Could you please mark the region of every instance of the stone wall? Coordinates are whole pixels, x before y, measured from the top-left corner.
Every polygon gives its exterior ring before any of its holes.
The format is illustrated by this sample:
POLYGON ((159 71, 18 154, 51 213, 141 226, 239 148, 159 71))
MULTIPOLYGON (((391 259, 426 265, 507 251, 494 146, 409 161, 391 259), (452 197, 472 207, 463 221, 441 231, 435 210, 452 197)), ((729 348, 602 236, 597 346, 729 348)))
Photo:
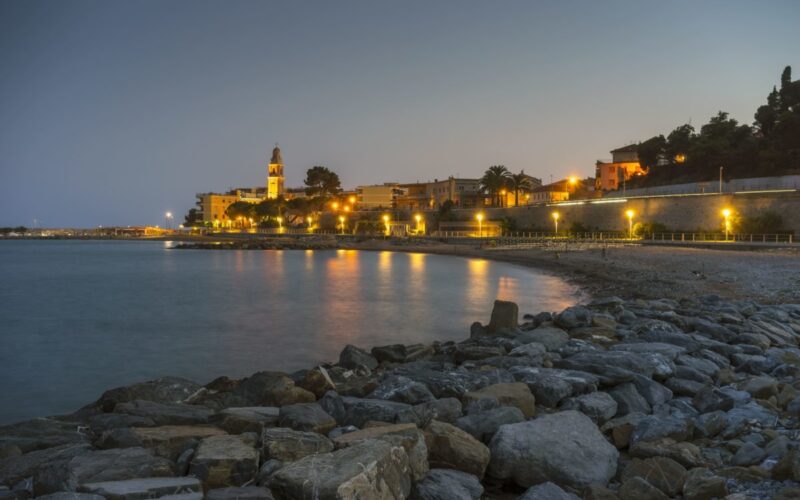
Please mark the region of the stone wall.
MULTIPOLYGON (((722 209, 729 208, 735 216, 755 216, 769 210, 782 215, 785 229, 800 233, 800 192, 788 193, 732 194, 692 196, 677 196, 627 199, 611 201, 607 199, 589 201, 579 204, 537 205, 483 210, 490 221, 508 217, 514 219, 521 230, 551 230, 553 226, 552 212, 559 211, 559 228, 568 229, 575 221, 593 230, 610 230, 625 231, 629 227, 625 213, 628 209, 635 211, 634 222, 657 222, 663 224, 671 231, 718 231, 722 229, 722 209)), ((460 209, 454 211, 460 219, 474 219, 475 209, 460 209)))

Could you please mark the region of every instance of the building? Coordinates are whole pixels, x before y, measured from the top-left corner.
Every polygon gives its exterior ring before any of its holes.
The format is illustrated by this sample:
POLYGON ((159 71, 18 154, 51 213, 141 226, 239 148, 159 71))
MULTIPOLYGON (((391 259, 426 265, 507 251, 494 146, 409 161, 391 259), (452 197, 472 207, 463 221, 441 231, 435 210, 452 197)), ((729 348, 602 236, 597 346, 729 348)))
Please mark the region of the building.
POLYGON ((500 192, 501 202, 503 207, 510 207, 526 205, 532 202, 532 191, 542 186, 542 179, 525 174, 526 186, 515 193, 513 188, 509 187, 500 192))
POLYGON ((198 209, 202 218, 204 225, 216 227, 225 227, 229 226, 231 222, 226 212, 228 207, 234 203, 242 200, 236 189, 225 194, 213 193, 201 193, 196 195, 198 209))
POLYGON ((596 191, 611 191, 619 189, 624 186, 625 182, 632 177, 637 176, 646 175, 646 171, 641 166, 638 160, 638 145, 634 144, 610 151, 612 158, 610 161, 606 160, 598 160, 596 164, 595 187, 596 191))
POLYGON ((404 189, 397 183, 386 183, 379 185, 370 185, 358 186, 355 191, 356 203, 359 209, 390 208, 395 206, 396 199, 405 193, 404 189))
POLYGON ((397 209, 414 211, 419 210, 425 210, 429 208, 429 200, 427 192, 427 183, 418 183, 400 184, 397 187, 402 190, 403 194, 395 198, 395 206, 397 209))
POLYGON ((570 194, 569 185, 569 180, 564 180, 536 188, 531 191, 530 196, 527 200, 527 204, 556 202, 569 200, 570 194))
POLYGON ((267 198, 274 199, 281 197, 284 193, 284 165, 279 147, 276 145, 274 149, 273 148, 272 156, 268 165, 267 190, 267 198))

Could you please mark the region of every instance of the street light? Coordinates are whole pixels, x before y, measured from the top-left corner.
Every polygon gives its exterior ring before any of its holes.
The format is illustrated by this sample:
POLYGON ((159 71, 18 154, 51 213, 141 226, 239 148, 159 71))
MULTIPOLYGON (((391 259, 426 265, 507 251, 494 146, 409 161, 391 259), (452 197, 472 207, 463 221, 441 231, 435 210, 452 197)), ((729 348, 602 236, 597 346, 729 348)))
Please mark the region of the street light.
POLYGON ((279 215, 276 219, 279 224, 279 233, 282 233, 282 224, 283 218, 280 216, 279 215))
POLYGON ((505 206, 507 190, 503 189, 500 191, 501 196, 501 200, 500 206, 503 207, 505 206))
POLYGON ((168 212, 165 213, 165 228, 168 229, 170 228, 170 222, 173 218, 173 217, 172 213, 168 211, 168 212))
POLYGON ((478 213, 477 215, 476 213, 476 218, 479 224, 479 238, 483 237, 482 236, 482 222, 484 218, 484 217, 483 213, 478 213))
POLYGON ((725 241, 727 241, 729 236, 730 226, 730 218, 731 212, 729 209, 725 209, 721 212, 724 218, 725 230, 725 241))
POLYGON ((307 216, 306 220, 308 224, 308 229, 310 233, 313 229, 313 228, 312 224, 313 220, 311 216, 307 216))
POLYGON ((420 222, 422 218, 422 216, 418 214, 416 216, 415 214, 416 226, 416 231, 418 235, 420 232, 420 222))
POLYGON ((356 201, 356 197, 354 196, 350 196, 349 199, 350 204, 354 205, 356 201))
POLYGON ((635 214, 633 210, 626 210, 626 215, 629 221, 629 239, 632 239, 632 222, 634 215, 635 214))
POLYGON ((331 205, 333 210, 336 211, 337 211, 339 207, 339 203, 337 202, 333 202, 331 205))
POLYGON ((349 212, 350 211, 350 207, 347 205, 345 205, 343 209, 344 209, 345 212, 349 212))
POLYGON ((382 218, 385 226, 385 230, 386 236, 390 236, 390 227, 389 223, 390 219, 389 215, 384 214, 382 218))
POLYGON ((345 217, 343 216, 339 216, 339 217, 341 232, 342 236, 344 233, 344 227, 345 217))
POLYGON ((552 215, 553 221, 554 219, 555 229, 555 234, 557 237, 558 231, 558 221, 560 216, 558 212, 553 212, 552 215))

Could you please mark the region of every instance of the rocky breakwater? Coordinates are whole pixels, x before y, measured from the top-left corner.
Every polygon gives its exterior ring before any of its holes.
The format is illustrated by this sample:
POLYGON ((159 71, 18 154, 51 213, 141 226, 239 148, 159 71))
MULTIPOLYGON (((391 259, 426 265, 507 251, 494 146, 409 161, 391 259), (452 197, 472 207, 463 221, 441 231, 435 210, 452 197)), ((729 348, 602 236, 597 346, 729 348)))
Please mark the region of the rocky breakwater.
POLYGON ((0 498, 72 498, 347 499, 473 499, 484 498, 630 500, 687 499, 784 499, 800 497, 800 381, 800 305, 760 305, 749 301, 731 302, 708 296, 681 301, 601 299, 554 314, 525 315, 521 324, 516 304, 497 301, 489 325, 473 324, 469 340, 421 345, 388 345, 365 350, 347 345, 336 362, 295 373, 261 372, 240 380, 220 378, 204 386, 182 379, 166 378, 107 391, 98 401, 69 416, 38 419, 0 428, 0 498))
POLYGON ((339 243, 334 236, 316 235, 304 235, 306 236, 292 238, 282 237, 254 238, 213 242, 211 241, 183 243, 176 244, 171 248, 184 250, 189 249, 214 250, 317 250, 336 249, 340 247, 339 243))

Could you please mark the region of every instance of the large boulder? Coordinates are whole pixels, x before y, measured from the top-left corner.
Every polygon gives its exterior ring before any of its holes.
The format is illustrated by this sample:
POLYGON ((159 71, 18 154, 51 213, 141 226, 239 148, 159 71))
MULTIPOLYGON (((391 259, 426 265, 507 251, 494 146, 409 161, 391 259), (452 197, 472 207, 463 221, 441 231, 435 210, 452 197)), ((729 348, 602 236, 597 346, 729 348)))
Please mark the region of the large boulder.
POLYGON ((479 500, 485 490, 476 476, 452 469, 432 469, 422 480, 415 484, 412 498, 416 500, 440 500, 444 499, 455 500, 479 500))
POLYGON ((200 496, 193 496, 189 498, 202 498, 202 489, 200 481, 196 478, 190 477, 156 477, 114 481, 100 482, 84 484, 80 491, 100 495, 110 500, 138 500, 142 499, 166 497, 181 495, 193 493, 200 496))
POLYGON ((409 459, 409 466, 412 471, 412 476, 415 481, 422 479, 429 470, 428 453, 424 435, 413 423, 403 423, 405 424, 383 425, 377 426, 351 432, 333 438, 334 444, 337 449, 348 447, 369 440, 376 439, 386 441, 393 445, 403 447, 409 459))
POLYGON ((207 491, 203 500, 275 500, 271 493, 267 488, 256 486, 244 486, 242 487, 228 487, 215 489, 207 491))
POLYGON ((205 438, 200 443, 191 462, 190 474, 202 480, 207 489, 234 485, 239 487, 252 479, 258 470, 259 460, 259 454, 255 447, 255 442, 244 435, 223 435, 205 438))
POLYGON ((288 499, 342 500, 357 498, 395 498, 400 499, 409 497, 411 489, 411 471, 406 453, 402 446, 395 446, 382 440, 369 440, 331 453, 309 456, 287 465, 276 472, 270 477, 269 486, 278 497, 288 499))
POLYGON ((415 405, 426 402, 432 401, 436 398, 424 384, 402 376, 391 376, 381 381, 380 385, 367 396, 371 399, 382 399, 415 405))
POLYGON ((78 431, 79 424, 75 422, 67 422, 45 418, 40 418, 0 427, 0 449, 7 447, 16 446, 23 453, 58 446, 73 444, 82 444, 88 442, 86 436, 78 431))
POLYGON ((576 410, 582 412, 599 425, 607 421, 616 415, 618 408, 617 402, 607 392, 594 392, 567 399, 561 406, 561 410, 576 410))
POLYGON ((533 330, 524 332, 514 338, 522 344, 537 343, 545 346, 548 351, 554 351, 559 349, 568 343, 569 339, 569 335, 563 330, 559 328, 547 326, 542 326, 533 330))
POLYGON ((455 421, 454 425, 467 432, 477 439, 485 443, 489 442, 501 425, 522 422, 526 420, 525 416, 518 408, 509 406, 502 406, 482 411, 475 412, 459 418, 455 421))
POLYGON ((317 398, 309 391, 296 386, 294 382, 288 375, 278 372, 259 372, 241 381, 237 388, 233 391, 238 397, 255 406, 281 406, 293 404, 314 402, 317 398))
POLYGON ((575 495, 565 491, 557 485, 551 482, 546 482, 529 488, 518 500, 581 500, 575 495))
POLYGON ((483 478, 490 456, 489 449, 482 443, 466 432, 450 424, 433 420, 425 429, 425 438, 429 454, 428 456, 431 467, 453 469, 462 471, 483 478))
POLYGON ((222 435, 226 433, 218 428, 207 426, 160 426, 156 427, 114 429, 103 434, 97 444, 102 448, 120 448, 138 446, 150 449, 157 455, 174 461, 189 443, 212 436, 222 435))
POLYGON ((205 407, 185 404, 170 404, 154 402, 146 400, 135 400, 117 404, 114 408, 114 413, 121 413, 150 419, 157 425, 190 425, 205 424, 209 423, 214 414, 213 410, 205 407))
POLYGON ((583 488, 593 483, 606 484, 616 473, 619 454, 615 447, 608 443, 594 423, 586 416, 576 411, 564 411, 525 422, 501 426, 491 441, 491 458, 488 474, 499 479, 511 479, 520 486, 527 487, 549 481, 577 489, 583 488))
POLYGON ((337 424, 336 420, 323 410, 319 404, 315 403, 304 403, 284 406, 280 409, 278 425, 282 427, 288 427, 299 431, 314 432, 321 434, 326 434, 334 428, 337 424))
POLYGON ((66 469, 67 463, 75 457, 90 452, 88 444, 66 444, 64 445, 41 450, 32 451, 20 456, 13 456, 0 460, 0 484, 13 485, 32 476, 34 484, 34 490, 36 494, 43 494, 59 490, 63 475, 62 470, 66 469), (49 471, 56 471, 55 480, 50 479, 54 476, 49 471))
POLYGON ((277 425, 280 412, 279 407, 234 407, 221 410, 218 415, 219 421, 217 425, 231 434, 241 434, 245 432, 254 432, 259 434, 267 427, 273 427, 277 425))
POLYGON ((517 407, 526 418, 531 418, 536 414, 535 403, 535 399, 528 386, 524 383, 518 382, 508 383, 494 384, 475 391, 471 391, 464 394, 463 401, 464 405, 483 399, 496 399, 501 405, 517 407))
POLYGON ((600 381, 597 376, 584 372, 577 371, 531 367, 517 367, 510 370, 516 380, 527 384, 537 403, 547 407, 554 408, 564 399, 571 396, 595 391, 600 381))
POLYGON ((504 330, 513 331, 517 329, 518 323, 519 310, 517 304, 509 301, 495 300, 489 324, 487 326, 488 333, 498 333, 504 330))
POLYGON ((106 412, 111 412, 117 404, 137 400, 144 400, 157 403, 170 404, 179 403, 187 399, 203 387, 198 384, 186 379, 175 377, 165 377, 153 380, 108 390, 94 403, 89 407, 97 407, 106 412))
POLYGON ((361 366, 363 366, 373 371, 378 366, 378 362, 376 358, 367 352, 355 346, 349 344, 348 343, 340 354, 339 361, 339 365, 348 369, 355 369, 361 366))
POLYGON ((331 452, 334 448, 333 442, 324 436, 315 433, 296 431, 285 428, 264 429, 262 439, 263 454, 265 459, 274 459, 286 462, 298 460, 309 455, 331 452))
POLYGON ((670 458, 662 457, 655 457, 643 460, 636 458, 624 469, 621 478, 623 482, 635 477, 643 479, 659 490, 668 497, 673 497, 678 495, 682 491, 686 475, 686 469, 681 465, 670 458))

